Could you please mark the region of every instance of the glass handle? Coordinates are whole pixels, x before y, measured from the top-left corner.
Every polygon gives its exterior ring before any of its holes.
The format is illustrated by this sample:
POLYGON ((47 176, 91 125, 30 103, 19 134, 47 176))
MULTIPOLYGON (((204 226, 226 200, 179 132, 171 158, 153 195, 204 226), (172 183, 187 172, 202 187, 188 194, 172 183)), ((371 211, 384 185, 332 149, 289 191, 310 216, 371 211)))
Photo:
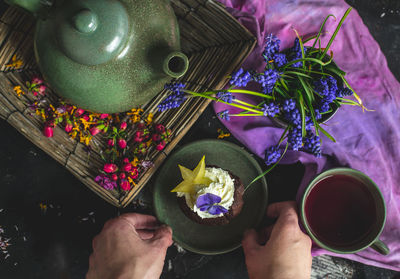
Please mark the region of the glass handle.
POLYGON ((382 240, 377 239, 370 247, 379 253, 383 255, 388 255, 390 252, 390 250, 386 244, 381 241, 382 240))

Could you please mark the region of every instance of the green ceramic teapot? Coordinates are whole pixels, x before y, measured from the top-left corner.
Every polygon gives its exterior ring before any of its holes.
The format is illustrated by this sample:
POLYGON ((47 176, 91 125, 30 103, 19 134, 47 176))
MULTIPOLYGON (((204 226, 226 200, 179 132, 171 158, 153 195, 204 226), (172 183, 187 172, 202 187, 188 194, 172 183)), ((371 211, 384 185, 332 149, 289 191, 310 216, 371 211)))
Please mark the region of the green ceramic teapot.
POLYGON ((5 0, 10 4, 19 6, 33 13, 38 19, 34 42, 35 55, 44 78, 59 95, 77 106, 94 112, 109 113, 123 112, 147 102, 163 89, 163 85, 171 79, 181 77, 188 69, 188 58, 180 51, 180 41, 178 24, 169 0, 5 0))

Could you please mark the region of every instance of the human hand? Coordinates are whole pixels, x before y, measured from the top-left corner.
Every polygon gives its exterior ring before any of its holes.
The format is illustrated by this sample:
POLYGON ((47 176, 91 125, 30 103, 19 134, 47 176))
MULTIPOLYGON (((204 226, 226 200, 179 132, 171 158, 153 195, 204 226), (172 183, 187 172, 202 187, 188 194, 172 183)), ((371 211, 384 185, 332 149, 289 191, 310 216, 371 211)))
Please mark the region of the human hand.
POLYGON ((298 217, 295 202, 281 202, 272 204, 267 208, 267 216, 271 218, 278 218, 275 224, 267 228, 260 234, 254 230, 250 230, 246 232, 242 243, 246 260, 246 265, 250 279, 259 279, 263 278, 274 279, 301 279, 310 278, 312 261, 311 250, 311 239, 305 234, 301 230, 298 223, 298 217), (266 245, 261 244, 266 242, 266 245))
POLYGON ((155 217, 146 215, 132 213, 121 215, 120 217, 107 221, 100 234, 93 239, 93 252, 89 259, 89 270, 85 279, 147 279, 158 278, 161 274, 164 263, 167 248, 172 244, 172 231, 170 227, 163 225, 160 226, 155 217))

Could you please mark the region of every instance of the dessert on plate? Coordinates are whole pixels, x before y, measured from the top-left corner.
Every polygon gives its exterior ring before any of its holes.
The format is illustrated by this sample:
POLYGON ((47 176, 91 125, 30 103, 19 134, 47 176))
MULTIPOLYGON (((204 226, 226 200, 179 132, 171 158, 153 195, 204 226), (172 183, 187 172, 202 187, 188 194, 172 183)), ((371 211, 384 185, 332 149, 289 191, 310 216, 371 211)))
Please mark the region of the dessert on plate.
POLYGON ((205 164, 205 157, 204 155, 197 166, 193 171, 183 166, 179 165, 183 181, 170 192, 176 192, 179 205, 186 216, 195 222, 206 225, 219 225, 228 224, 233 218, 239 214, 243 206, 243 200, 244 186, 240 179, 230 171, 219 167, 205 164))

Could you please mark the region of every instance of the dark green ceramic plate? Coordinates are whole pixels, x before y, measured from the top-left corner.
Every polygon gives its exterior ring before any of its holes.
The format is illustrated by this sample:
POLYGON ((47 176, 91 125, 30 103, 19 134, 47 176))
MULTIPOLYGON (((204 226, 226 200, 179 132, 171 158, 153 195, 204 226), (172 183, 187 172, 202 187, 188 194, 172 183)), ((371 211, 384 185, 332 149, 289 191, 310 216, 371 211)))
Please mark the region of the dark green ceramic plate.
POLYGON ((267 205, 267 185, 264 178, 260 179, 247 190, 244 196, 244 205, 240 214, 231 221, 228 225, 214 226, 201 225, 193 221, 184 215, 177 202, 176 194, 170 192, 181 180, 178 163, 193 170, 201 159, 203 155, 206 155, 206 165, 216 165, 222 168, 232 171, 235 175, 239 176, 246 187, 252 180, 262 172, 260 167, 254 158, 243 149, 234 144, 218 140, 202 140, 187 145, 172 154, 166 161, 162 167, 156 179, 154 187, 154 206, 156 215, 161 222, 167 224, 173 228, 173 240, 186 249, 190 251, 202 254, 218 254, 225 253, 240 247, 243 233, 248 228, 253 228, 258 226, 262 219, 265 213, 267 205))

